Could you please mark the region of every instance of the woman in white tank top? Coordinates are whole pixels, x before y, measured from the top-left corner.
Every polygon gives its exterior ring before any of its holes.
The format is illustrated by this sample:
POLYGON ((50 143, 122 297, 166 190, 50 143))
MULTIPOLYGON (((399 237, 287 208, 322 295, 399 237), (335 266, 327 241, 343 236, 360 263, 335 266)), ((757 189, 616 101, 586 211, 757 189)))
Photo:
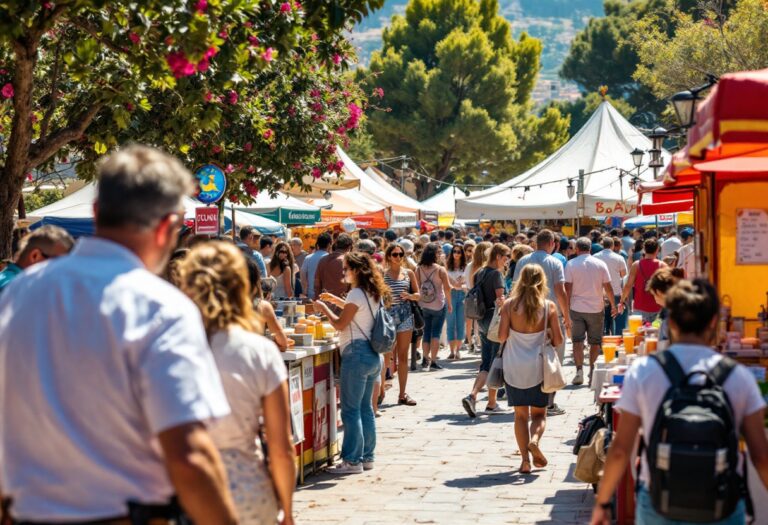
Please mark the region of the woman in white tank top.
POLYGON ((531 455, 536 469, 547 466, 547 460, 539 448, 546 422, 546 412, 549 396, 541 391, 543 372, 541 348, 548 337, 554 346, 561 344, 563 337, 554 303, 547 301, 548 289, 546 277, 542 268, 537 265, 526 265, 521 272, 509 298, 502 307, 499 335, 503 342, 503 369, 509 403, 515 410, 515 437, 522 456, 521 473, 526 474, 531 472, 531 455))

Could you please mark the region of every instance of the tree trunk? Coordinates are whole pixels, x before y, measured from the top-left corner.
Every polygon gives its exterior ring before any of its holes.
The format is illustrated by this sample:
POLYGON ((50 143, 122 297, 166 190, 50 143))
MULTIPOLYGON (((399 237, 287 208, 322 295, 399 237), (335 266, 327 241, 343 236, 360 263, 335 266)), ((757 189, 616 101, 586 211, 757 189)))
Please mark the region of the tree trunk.
POLYGON ((17 208, 27 168, 32 135, 31 115, 33 87, 33 74, 35 63, 35 44, 23 39, 13 43, 15 58, 13 85, 14 89, 13 106, 14 112, 10 135, 7 144, 4 167, 0 170, 0 258, 8 258, 12 256, 11 249, 12 233, 14 226, 14 212, 17 208))

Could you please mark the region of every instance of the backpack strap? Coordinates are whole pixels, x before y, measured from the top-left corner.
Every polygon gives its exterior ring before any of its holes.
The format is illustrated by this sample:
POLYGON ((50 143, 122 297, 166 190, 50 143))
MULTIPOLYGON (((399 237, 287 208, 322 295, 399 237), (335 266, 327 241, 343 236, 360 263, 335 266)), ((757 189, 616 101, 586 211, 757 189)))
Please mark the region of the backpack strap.
POLYGON ((662 368, 673 387, 681 385, 686 377, 685 372, 673 354, 667 350, 650 355, 651 358, 657 361, 662 368))
POLYGON ((722 387, 730 375, 730 374, 736 367, 737 363, 731 358, 724 356, 715 366, 710 372, 711 377, 717 385, 722 387))

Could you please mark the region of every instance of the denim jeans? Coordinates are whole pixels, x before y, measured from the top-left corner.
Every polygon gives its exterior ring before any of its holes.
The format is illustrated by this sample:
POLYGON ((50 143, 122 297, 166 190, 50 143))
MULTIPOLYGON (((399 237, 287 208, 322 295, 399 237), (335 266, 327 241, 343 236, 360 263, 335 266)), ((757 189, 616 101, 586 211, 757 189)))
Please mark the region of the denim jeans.
MULTIPOLYGON (((654 508, 652 502, 650 494, 645 486, 642 484, 638 492, 635 516, 635 525, 696 525, 692 522, 671 520, 659 515, 654 508)), ((744 525, 746 521, 745 501, 741 500, 732 515, 722 520, 715 522, 709 522, 709 525, 744 525)))
POLYGON ((447 336, 449 341, 463 341, 465 337, 466 325, 464 315, 464 300, 466 293, 462 290, 451 290, 451 299, 453 308, 452 313, 448 314, 447 321, 447 336))
POLYGON ((443 306, 443 308, 439 310, 434 310, 426 308, 422 308, 425 326, 424 327, 423 342, 429 344, 434 339, 440 339, 447 312, 447 306, 443 306))
POLYGON ((343 460, 356 465, 362 461, 373 461, 376 442, 375 418, 371 402, 374 385, 381 373, 381 364, 379 355, 375 353, 367 340, 354 340, 343 349, 340 374, 340 392, 341 416, 344 428, 341 456, 343 460))
POLYGON ((493 342, 486 337, 490 326, 494 310, 490 310, 490 312, 487 312, 484 318, 479 320, 478 322, 481 344, 481 358, 480 371, 489 372, 492 363, 500 347, 500 343, 493 342))
MULTIPOLYGON (((608 335, 622 335, 627 326, 628 310, 626 309, 620 314, 615 317, 616 318, 611 317, 611 309, 609 304, 605 308, 605 322, 604 320, 605 326, 604 333, 608 335)), ((620 296, 614 296, 615 304, 618 306, 620 302, 620 296)))

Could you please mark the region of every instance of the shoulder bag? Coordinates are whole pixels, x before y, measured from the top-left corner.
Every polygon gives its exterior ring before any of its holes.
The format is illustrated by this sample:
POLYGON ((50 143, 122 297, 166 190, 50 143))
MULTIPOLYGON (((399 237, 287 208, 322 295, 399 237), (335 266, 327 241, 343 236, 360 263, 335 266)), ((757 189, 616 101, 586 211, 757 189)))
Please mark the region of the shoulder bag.
POLYGON ((389 311, 384 306, 383 301, 379 300, 379 308, 375 315, 368 299, 368 294, 363 291, 370 311, 374 321, 370 337, 366 336, 365 333, 356 321, 352 321, 368 341, 375 352, 379 354, 383 354, 392 351, 396 338, 396 326, 389 311))
MULTIPOLYGON (((422 310, 417 301, 410 301, 409 301, 414 319, 414 330, 420 330, 424 328, 425 323, 422 310)), ((409 276, 409 293, 413 294, 413 287, 409 276)))
POLYGON ((566 383, 561 363, 555 349, 551 343, 547 333, 549 312, 549 301, 545 301, 544 341, 541 348, 541 354, 543 361, 543 380, 541 390, 545 393, 553 393, 565 387, 566 383))
MULTIPOLYGON (((465 318, 473 320, 479 320, 484 318, 486 311, 486 307, 482 295, 482 290, 481 286, 489 272, 485 271, 482 276, 483 279, 477 280, 477 274, 475 274, 475 284, 468 292, 464 300, 465 318)), ((478 273, 484 271, 481 268, 478 273)))
POLYGON ((500 343, 502 342, 499 336, 500 325, 501 319, 501 313, 503 307, 496 307, 487 332, 486 336, 488 340, 496 343, 500 343))

